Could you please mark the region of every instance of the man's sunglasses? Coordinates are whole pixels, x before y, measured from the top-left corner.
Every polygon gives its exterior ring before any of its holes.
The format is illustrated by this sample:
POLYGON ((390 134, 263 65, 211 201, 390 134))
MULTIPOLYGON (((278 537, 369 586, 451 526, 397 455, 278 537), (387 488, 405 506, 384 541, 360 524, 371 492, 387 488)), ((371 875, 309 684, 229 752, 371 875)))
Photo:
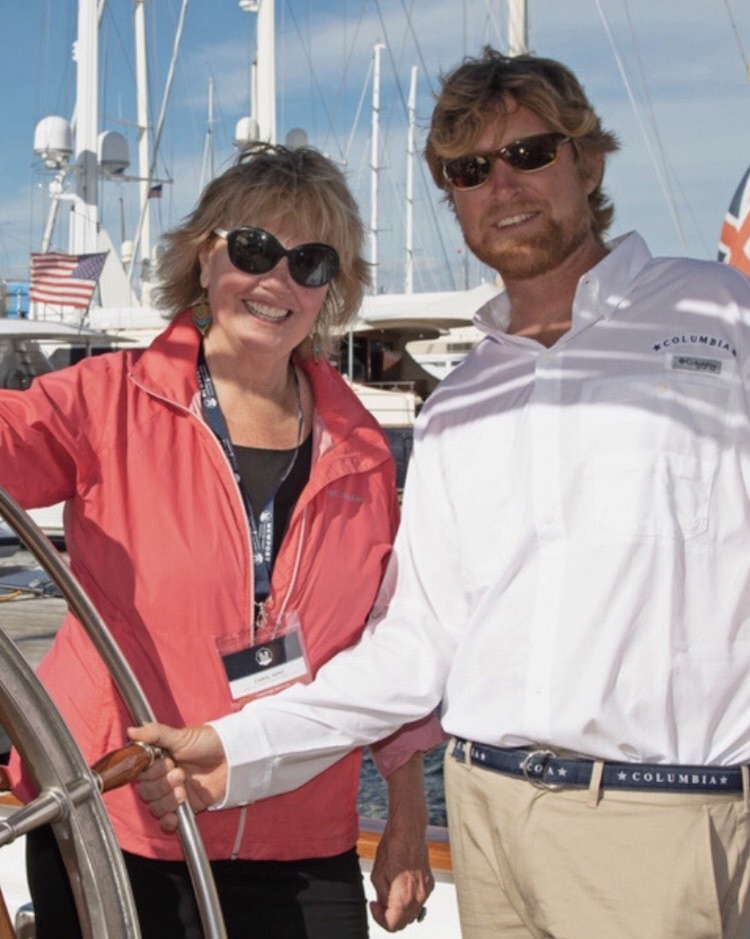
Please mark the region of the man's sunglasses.
POLYGON ((213 233, 227 241, 229 259, 236 268, 248 274, 263 274, 273 269, 284 257, 288 258, 289 272, 294 281, 301 286, 313 288, 327 285, 339 271, 339 255, 333 247, 320 243, 307 243, 288 250, 271 234, 262 229, 251 227, 243 227, 229 232, 223 229, 215 229, 213 233))
POLYGON ((480 187, 488 180, 495 161, 499 159, 517 171, 524 173, 533 173, 552 165, 557 161, 561 146, 571 139, 560 133, 552 132, 521 138, 490 153, 468 155, 445 161, 443 165, 444 178, 457 190, 468 190, 480 187))

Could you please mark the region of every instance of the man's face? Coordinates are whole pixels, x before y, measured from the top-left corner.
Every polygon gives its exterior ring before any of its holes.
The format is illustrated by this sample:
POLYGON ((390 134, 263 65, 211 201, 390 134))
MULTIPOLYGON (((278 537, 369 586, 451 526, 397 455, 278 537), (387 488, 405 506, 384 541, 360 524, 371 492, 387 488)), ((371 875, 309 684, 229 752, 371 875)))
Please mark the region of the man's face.
MULTIPOLYGON (((564 143, 561 148, 556 163, 535 172, 525 173, 515 169, 498 159, 493 163, 489 178, 481 187, 471 190, 452 189, 455 210, 468 246, 479 259, 499 272, 505 281, 520 280, 536 277, 554 270, 589 241, 595 241, 588 205, 588 196, 600 181, 601 163, 591 167, 590 177, 584 180, 572 143, 564 143)), ((507 98, 507 115, 488 121, 475 149, 476 153, 490 153, 521 138, 550 132, 551 128, 535 113, 507 98)))

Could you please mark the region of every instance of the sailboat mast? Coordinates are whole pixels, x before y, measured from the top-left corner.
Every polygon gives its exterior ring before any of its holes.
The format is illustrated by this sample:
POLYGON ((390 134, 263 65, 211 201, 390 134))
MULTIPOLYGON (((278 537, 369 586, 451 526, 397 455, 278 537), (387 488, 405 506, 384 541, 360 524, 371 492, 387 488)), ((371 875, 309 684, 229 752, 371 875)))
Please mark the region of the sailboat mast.
POLYGON ((239 9, 256 15, 256 50, 250 73, 250 118, 241 120, 238 124, 235 138, 238 145, 257 140, 276 144, 276 105, 275 46, 275 21, 274 0, 239 0, 239 9))
POLYGON ((414 202, 413 187, 415 148, 415 122, 416 106, 417 66, 412 66, 410 77, 410 84, 408 100, 407 158, 406 193, 406 263, 404 292, 410 295, 413 291, 413 277, 414 261, 413 238, 413 212, 414 202))
POLYGON ((199 188, 202 191, 206 184, 214 178, 215 168, 214 125, 214 81, 213 76, 209 76, 208 93, 208 107, 207 126, 199 188))
MULTIPOLYGON (((136 79, 139 185, 140 205, 145 207, 140 236, 140 246, 141 256, 146 262, 150 258, 151 248, 149 197, 150 184, 150 150, 148 104, 148 76, 146 46, 145 13, 145 0, 135 0, 134 19, 136 62, 136 79)), ((148 280, 148 272, 144 270, 145 279, 148 280)))
POLYGON ((255 25, 255 59, 250 70, 250 118, 253 125, 253 136, 268 143, 276 143, 276 22, 274 12, 275 0, 240 0, 240 9, 248 13, 254 13, 258 18, 255 25))
POLYGON ((514 56, 526 53, 528 49, 527 0, 509 0, 508 23, 509 49, 508 54, 514 56))
MULTIPOLYGON (((165 87, 163 94, 158 118, 156 124, 153 146, 153 150, 146 174, 149 181, 155 179, 157 157, 159 153, 169 100, 175 73, 175 68, 179 53, 189 0, 182 0, 165 87)), ((132 282, 134 276, 136 259, 138 255, 149 210, 148 192, 142 202, 137 229, 133 244, 133 253, 128 270, 128 279, 132 282)), ((141 257, 148 257, 143 251, 141 257)), ((149 285, 145 284, 147 291, 149 285)))
POLYGON ((96 250, 96 239, 98 223, 98 163, 97 159, 98 141, 98 33, 96 0, 80 0, 78 11, 78 36, 75 48, 75 56, 77 72, 76 147, 76 197, 73 203, 70 230, 70 249, 73 254, 92 253, 96 250))
POLYGON ((275 0, 259 0, 258 7, 257 34, 257 63, 258 79, 256 87, 257 103, 257 116, 259 131, 259 139, 272 143, 276 142, 275 74, 275 25, 274 8, 275 0))
POLYGON ((384 47, 383 43, 376 43, 374 47, 374 61, 373 84, 371 160, 371 198, 370 235, 372 274, 372 291, 376 294, 378 289, 377 280, 378 245, 378 213, 379 137, 381 52, 384 47))

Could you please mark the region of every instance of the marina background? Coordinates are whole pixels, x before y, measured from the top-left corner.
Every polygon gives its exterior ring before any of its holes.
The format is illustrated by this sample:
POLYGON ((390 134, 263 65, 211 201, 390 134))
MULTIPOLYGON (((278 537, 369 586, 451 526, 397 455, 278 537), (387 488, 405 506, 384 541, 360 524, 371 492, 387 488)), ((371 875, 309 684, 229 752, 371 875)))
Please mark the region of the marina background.
MULTIPOLYGON (((736 0, 703 0, 698 5, 676 0, 528 0, 529 49, 567 62, 582 79, 606 125, 617 132, 624 146, 607 170, 606 184, 618 208, 613 233, 639 228, 656 254, 715 257, 724 211, 750 160, 750 86, 748 79, 750 4, 736 0)), ((371 200, 370 100, 373 47, 382 42, 378 288, 390 292, 403 290, 407 98, 411 68, 418 68, 416 96, 417 151, 421 150, 439 74, 488 43, 505 50, 508 42, 507 3, 499 0, 280 0, 276 6, 277 126, 280 141, 293 129, 304 129, 311 143, 342 163, 366 218, 371 200)), ((176 224, 191 207, 212 166, 218 173, 234 154, 233 137, 238 120, 248 113, 251 64, 256 54, 256 20, 238 0, 195 1, 187 7, 183 39, 155 175, 164 183, 151 209, 161 228, 176 224), (216 104, 210 121, 208 107, 210 80, 216 104)), ((26 64, 22 82, 12 77, 13 55, 4 57, 6 88, 4 117, 12 132, 3 135, 0 187, 0 278, 26 281, 30 251, 38 250, 47 213, 50 173, 32 151, 35 125, 48 114, 71 117, 75 106, 75 0, 41 0, 32 4, 11 0, 3 5, 3 41, 26 64)), ((418 159, 415 168, 415 291, 455 289, 486 279, 489 273, 465 254, 457 226, 418 159)), ((132 4, 109 0, 102 19, 101 104, 107 128, 125 133, 135 157, 132 4)), ((147 1, 151 111, 157 114, 181 3, 176 0, 147 1)), ((102 221, 117 242, 120 231, 132 239, 136 209, 127 203, 125 182, 101 184, 102 221)))
MULTIPOLYGON (((364 818, 384 820, 387 816, 387 787, 379 774, 366 750, 363 757, 358 804, 360 816, 364 818)), ((424 771, 425 789, 429 814, 429 825, 446 827, 447 821, 443 783, 443 759, 446 745, 444 744, 425 755, 424 771)))

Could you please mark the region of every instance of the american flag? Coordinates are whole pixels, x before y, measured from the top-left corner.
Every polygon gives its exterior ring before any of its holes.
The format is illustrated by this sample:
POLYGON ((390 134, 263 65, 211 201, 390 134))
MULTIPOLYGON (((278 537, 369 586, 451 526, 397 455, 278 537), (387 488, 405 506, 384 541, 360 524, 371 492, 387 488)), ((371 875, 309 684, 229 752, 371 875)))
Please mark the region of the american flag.
POLYGON ((735 192, 725 217, 721 232, 718 255, 718 260, 729 264, 750 276, 750 168, 748 168, 735 192))
POLYGON ((89 305, 107 257, 107 252, 78 255, 73 255, 51 252, 49 253, 31 253, 30 299, 39 302, 87 309, 89 305))

